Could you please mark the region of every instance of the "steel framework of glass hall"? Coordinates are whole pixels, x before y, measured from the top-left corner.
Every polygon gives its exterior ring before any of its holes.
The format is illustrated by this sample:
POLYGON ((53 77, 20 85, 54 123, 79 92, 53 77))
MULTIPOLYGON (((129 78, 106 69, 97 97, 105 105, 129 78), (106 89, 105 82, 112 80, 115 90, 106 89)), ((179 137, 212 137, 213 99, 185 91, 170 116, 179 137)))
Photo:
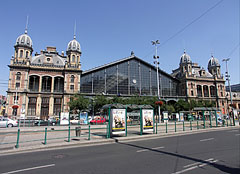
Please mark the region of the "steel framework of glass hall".
MULTIPOLYGON (((157 73, 155 67, 140 59, 135 57, 131 57, 115 62, 117 63, 112 63, 84 72, 81 77, 81 93, 88 94, 95 94, 118 95, 129 96, 133 95, 148 96, 157 96, 157 73)), ((178 81, 166 73, 161 70, 159 74, 160 82, 160 94, 162 97, 167 96, 177 96, 178 92, 177 89, 178 81)))

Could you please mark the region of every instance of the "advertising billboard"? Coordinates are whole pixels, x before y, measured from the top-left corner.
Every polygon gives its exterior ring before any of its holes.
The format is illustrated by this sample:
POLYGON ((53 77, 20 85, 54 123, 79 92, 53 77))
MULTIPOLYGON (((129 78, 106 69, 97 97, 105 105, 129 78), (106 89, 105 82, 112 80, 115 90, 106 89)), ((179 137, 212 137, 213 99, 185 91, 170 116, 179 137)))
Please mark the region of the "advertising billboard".
POLYGON ((69 112, 61 112, 60 119, 60 125, 68 125, 69 123, 69 112))
POLYGON ((111 110, 112 122, 112 132, 113 136, 115 134, 125 134, 126 128, 125 129, 126 123, 125 125, 126 121, 126 110, 124 109, 113 109, 111 110))
POLYGON ((142 119, 143 117, 142 121, 143 125, 142 123, 143 127, 143 132, 146 132, 153 131, 153 118, 154 120, 153 110, 149 109, 142 109, 142 119))

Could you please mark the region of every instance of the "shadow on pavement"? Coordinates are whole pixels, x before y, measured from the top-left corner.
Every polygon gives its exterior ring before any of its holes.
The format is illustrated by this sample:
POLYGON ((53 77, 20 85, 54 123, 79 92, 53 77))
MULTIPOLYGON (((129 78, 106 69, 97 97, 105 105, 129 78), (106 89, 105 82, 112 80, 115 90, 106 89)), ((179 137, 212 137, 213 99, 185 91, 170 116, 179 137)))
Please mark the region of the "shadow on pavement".
POLYGON ((118 142, 117 138, 116 140, 115 138, 115 142, 119 144, 125 145, 138 148, 144 149, 155 152, 160 153, 171 156, 174 156, 180 158, 191 160, 195 162, 198 162, 208 164, 208 165, 218 169, 223 172, 231 174, 235 174, 240 173, 240 168, 236 168, 228 167, 228 166, 215 163, 208 162, 200 159, 194 158, 179 154, 168 152, 163 151, 161 150, 157 150, 146 147, 135 145, 127 143, 118 142))

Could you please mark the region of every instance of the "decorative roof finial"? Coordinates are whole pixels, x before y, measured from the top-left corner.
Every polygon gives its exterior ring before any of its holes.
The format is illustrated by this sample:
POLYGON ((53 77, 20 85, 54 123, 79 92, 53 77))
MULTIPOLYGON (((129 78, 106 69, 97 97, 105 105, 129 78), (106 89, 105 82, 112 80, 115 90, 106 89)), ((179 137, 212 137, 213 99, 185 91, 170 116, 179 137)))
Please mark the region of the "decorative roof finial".
POLYGON ((213 55, 213 52, 211 52, 211 57, 215 57, 213 55))
POLYGON ((27 18, 25 30, 25 34, 27 34, 28 21, 28 15, 27 18))
POLYGON ((186 54, 186 49, 184 47, 184 54, 186 54))
POLYGON ((74 39, 76 39, 76 20, 75 20, 74 33, 74 39))

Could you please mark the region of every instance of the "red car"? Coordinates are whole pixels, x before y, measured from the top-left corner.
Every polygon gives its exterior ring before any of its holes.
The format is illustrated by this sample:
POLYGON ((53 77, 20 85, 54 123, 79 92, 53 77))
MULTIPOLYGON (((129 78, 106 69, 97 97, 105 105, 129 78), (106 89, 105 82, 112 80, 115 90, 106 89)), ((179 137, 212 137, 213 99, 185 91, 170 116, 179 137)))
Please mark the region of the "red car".
POLYGON ((102 124, 106 122, 106 119, 104 118, 97 118, 92 120, 91 119, 90 124, 102 124))

